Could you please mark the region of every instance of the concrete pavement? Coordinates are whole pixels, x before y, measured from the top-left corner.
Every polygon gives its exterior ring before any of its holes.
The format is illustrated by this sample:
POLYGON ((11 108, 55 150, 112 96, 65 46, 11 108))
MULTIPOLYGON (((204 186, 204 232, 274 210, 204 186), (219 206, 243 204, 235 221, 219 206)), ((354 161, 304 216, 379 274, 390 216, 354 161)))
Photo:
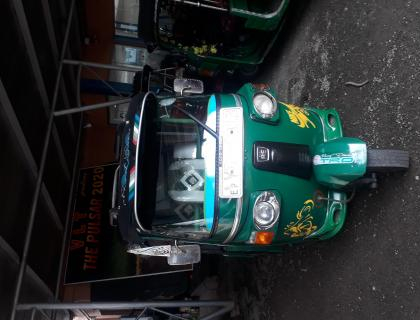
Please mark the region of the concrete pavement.
POLYGON ((223 270, 228 270, 222 277, 237 300, 239 319, 413 319, 420 318, 420 164, 420 1, 364 1, 314 0, 310 1, 296 1, 282 35, 266 61, 258 77, 259 82, 267 82, 277 89, 281 100, 301 105, 336 108, 341 115, 346 135, 362 138, 373 148, 399 148, 411 151, 411 168, 407 173, 384 176, 377 191, 359 192, 349 206, 347 220, 341 233, 331 240, 310 245, 286 248, 282 254, 250 259, 223 259, 223 270), (361 88, 345 86, 346 81, 362 82, 366 80, 370 82, 361 88))

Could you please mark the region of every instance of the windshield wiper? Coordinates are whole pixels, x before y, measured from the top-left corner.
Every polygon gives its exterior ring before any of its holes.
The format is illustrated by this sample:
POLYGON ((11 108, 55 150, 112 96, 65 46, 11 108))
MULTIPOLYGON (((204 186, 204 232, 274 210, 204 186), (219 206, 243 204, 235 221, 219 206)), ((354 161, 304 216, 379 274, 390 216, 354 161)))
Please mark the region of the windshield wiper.
POLYGON ((191 119, 199 125, 211 135, 218 141, 219 139, 217 138, 219 138, 216 132, 208 126, 202 122, 190 113, 187 111, 175 105, 172 107, 174 108, 181 112, 191 119))

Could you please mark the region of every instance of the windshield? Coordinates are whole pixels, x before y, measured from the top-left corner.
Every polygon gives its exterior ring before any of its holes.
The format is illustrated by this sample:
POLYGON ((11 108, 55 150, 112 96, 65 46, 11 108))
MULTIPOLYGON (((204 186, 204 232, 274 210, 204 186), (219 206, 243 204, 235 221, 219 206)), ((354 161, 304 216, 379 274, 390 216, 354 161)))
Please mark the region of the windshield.
POLYGON ((216 139, 200 125, 183 113, 180 109, 184 110, 212 129, 216 129, 216 118, 214 97, 204 96, 165 98, 158 102, 157 110, 150 106, 145 110, 141 135, 141 143, 144 147, 139 156, 140 165, 137 179, 141 186, 138 216, 142 225, 147 228, 163 233, 180 236, 179 232, 193 238, 207 237, 210 233, 213 224, 215 195, 215 171, 216 139))

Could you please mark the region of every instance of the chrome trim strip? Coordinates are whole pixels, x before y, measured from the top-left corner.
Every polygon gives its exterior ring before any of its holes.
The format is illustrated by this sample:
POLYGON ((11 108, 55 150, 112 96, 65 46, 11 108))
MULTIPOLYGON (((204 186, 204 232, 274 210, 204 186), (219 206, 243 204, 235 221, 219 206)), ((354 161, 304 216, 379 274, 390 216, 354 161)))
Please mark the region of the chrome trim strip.
POLYGON ((282 2, 277 9, 271 12, 267 13, 258 13, 246 10, 234 8, 231 9, 231 12, 236 13, 244 14, 254 16, 252 17, 257 17, 267 19, 273 18, 275 16, 282 10, 286 3, 286 1, 282 1, 282 2))
POLYGON ((223 241, 224 244, 228 243, 234 239, 238 232, 239 231, 240 219, 242 211, 242 208, 243 198, 238 198, 237 201, 236 206, 235 217, 232 226, 232 228, 228 236, 224 242, 223 241))
POLYGON ((256 199, 253 205, 253 216, 254 226, 259 230, 266 230, 270 229, 278 222, 280 215, 281 208, 281 204, 274 193, 271 191, 263 191, 256 199), (257 204, 264 201, 269 203, 273 206, 275 214, 275 218, 271 224, 264 226, 259 225, 256 219, 255 215, 255 211, 254 211, 257 204))
POLYGON ((140 116, 138 134, 135 157, 135 168, 136 166, 135 172, 134 193, 135 191, 134 200, 134 214, 135 220, 137 224, 141 231, 145 232, 149 232, 149 230, 145 229, 141 224, 138 217, 137 210, 137 185, 138 161, 138 157, 140 141, 141 130, 142 126, 144 109, 145 105, 147 99, 150 94, 154 96, 155 96, 153 92, 149 91, 145 95, 143 99, 140 114, 140 116))
MULTIPOLYGON (((237 199, 235 214, 235 215, 231 230, 228 236, 224 241, 223 243, 225 244, 231 242, 236 236, 239 230, 241 214, 242 212, 243 197, 237 199)), ((239 96, 235 94, 232 94, 235 100, 236 106, 241 107, 243 110, 243 106, 241 100, 239 96)))

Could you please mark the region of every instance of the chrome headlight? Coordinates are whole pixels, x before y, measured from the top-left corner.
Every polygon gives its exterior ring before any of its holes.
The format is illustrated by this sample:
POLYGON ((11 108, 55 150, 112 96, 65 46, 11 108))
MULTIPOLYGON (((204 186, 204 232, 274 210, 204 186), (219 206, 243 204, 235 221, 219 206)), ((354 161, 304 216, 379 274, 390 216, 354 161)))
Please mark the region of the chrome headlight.
POLYGON ((277 104, 275 100, 272 96, 267 93, 260 92, 260 93, 255 94, 253 98, 253 104, 256 111, 262 118, 267 119, 272 118, 275 114, 277 110, 277 104))
POLYGON ((259 229, 264 230, 270 229, 277 221, 279 217, 280 211, 280 205, 274 193, 266 191, 260 194, 257 198, 254 204, 253 212, 254 222, 255 226, 259 229))

